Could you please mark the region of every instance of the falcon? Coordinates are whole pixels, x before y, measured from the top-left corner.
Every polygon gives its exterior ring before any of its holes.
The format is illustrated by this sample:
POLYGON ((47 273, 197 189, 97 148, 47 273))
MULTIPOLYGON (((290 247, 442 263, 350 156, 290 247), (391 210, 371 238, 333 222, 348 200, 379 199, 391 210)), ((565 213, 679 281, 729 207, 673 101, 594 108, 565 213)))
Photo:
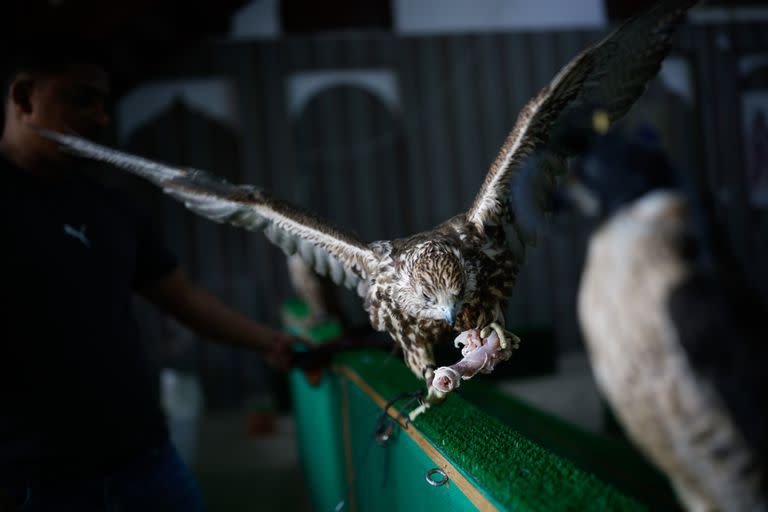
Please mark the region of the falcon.
POLYGON ((396 239, 367 243, 348 231, 325 222, 317 216, 248 185, 233 185, 200 170, 169 166, 92 143, 73 134, 62 134, 39 130, 41 134, 58 142, 65 150, 83 157, 103 161, 148 179, 194 211, 217 222, 224 222, 252 230, 260 230, 287 254, 296 254, 320 274, 329 276, 336 284, 357 290, 374 329, 387 332, 402 350, 405 362, 417 377, 426 381, 428 392, 419 413, 443 398, 444 393, 431 386, 435 372, 434 344, 465 331, 478 331, 482 340, 495 331, 500 351, 511 351, 518 338, 504 329, 503 310, 524 260, 527 237, 517 222, 509 199, 510 185, 522 160, 545 140, 561 113, 583 100, 602 102, 611 122, 621 117, 644 91, 648 81, 655 76, 670 47, 673 31, 695 0, 665 0, 630 20, 599 42, 579 53, 523 108, 468 210, 427 231, 396 239))
POLYGON ((768 441, 768 389, 764 374, 768 359, 768 331, 764 323, 768 310, 741 275, 722 234, 704 207, 701 197, 679 172, 673 171, 656 143, 612 132, 594 142, 575 170, 578 204, 601 219, 591 237, 578 294, 578 316, 597 383, 632 441, 669 477, 678 496, 688 510, 767 511, 766 464, 768 441))

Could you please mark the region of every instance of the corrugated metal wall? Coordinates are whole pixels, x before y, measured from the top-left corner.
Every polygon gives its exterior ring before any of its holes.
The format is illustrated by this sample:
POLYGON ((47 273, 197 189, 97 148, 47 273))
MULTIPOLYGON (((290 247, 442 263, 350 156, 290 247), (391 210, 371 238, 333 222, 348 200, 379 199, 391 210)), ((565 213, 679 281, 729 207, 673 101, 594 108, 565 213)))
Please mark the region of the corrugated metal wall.
MULTIPOLYGON (((574 55, 603 34, 598 32, 569 31, 414 37, 366 34, 209 45, 168 72, 170 77, 231 76, 239 90, 240 134, 178 104, 143 128, 129 144, 132 151, 209 170, 236 182, 252 183, 301 204, 371 240, 401 236, 426 229, 467 208, 521 107, 574 55), (312 98, 296 116, 289 113, 287 83, 294 74, 309 70, 389 70, 395 78, 400 105, 394 109, 369 91, 350 86, 331 87, 312 98)), ((690 65, 696 102, 693 108, 656 82, 633 112, 633 122, 651 121, 658 127, 677 164, 699 171, 713 185, 730 192, 730 201, 718 204, 740 255, 748 262, 750 273, 766 284, 766 212, 745 208, 737 56, 768 49, 768 26, 685 26, 675 53, 690 65)), ((193 276, 234 305, 258 319, 277 323, 280 301, 291 295, 282 254, 270 246, 262 235, 243 232, 202 220, 144 186, 141 191, 161 218, 165 235, 193 276)), ((581 346, 573 305, 584 249, 584 229, 575 229, 558 238, 544 239, 531 252, 509 306, 508 323, 554 325, 560 348, 570 351, 581 346)), ((243 359, 226 349, 200 349, 197 362, 218 375, 230 375, 221 393, 262 385, 258 378, 258 362, 243 359)), ((147 317, 156 337, 170 336, 157 317, 147 317)), ((355 307, 357 300, 349 294, 348 302, 355 307)))

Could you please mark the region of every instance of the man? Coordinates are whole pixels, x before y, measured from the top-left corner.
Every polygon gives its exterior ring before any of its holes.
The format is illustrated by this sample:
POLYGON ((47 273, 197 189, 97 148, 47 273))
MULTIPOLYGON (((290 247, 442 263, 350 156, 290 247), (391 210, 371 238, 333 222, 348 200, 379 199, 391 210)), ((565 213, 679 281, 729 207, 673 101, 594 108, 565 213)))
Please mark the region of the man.
POLYGON ((203 508, 197 484, 172 447, 157 397, 157 377, 150 369, 140 345, 138 327, 131 307, 134 291, 203 336, 264 353, 284 367, 292 340, 286 335, 242 316, 191 282, 155 236, 147 220, 124 197, 79 173, 78 162, 30 129, 30 125, 95 137, 108 125, 108 76, 103 68, 77 52, 59 48, 18 59, 5 75, 3 135, 0 139, 0 206, 3 242, 0 257, 0 283, 5 298, 0 319, 0 441, 0 510, 48 511, 134 510, 193 511, 203 508))

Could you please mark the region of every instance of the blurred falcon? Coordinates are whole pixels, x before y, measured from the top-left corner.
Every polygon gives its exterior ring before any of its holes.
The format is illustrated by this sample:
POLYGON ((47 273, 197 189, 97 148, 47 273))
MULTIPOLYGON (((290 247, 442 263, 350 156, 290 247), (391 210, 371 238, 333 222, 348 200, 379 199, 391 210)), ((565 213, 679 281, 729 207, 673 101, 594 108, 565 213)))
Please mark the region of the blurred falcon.
POLYGON ((200 214, 218 222, 226 222, 252 230, 263 230, 267 237, 288 254, 297 254, 319 273, 330 276, 335 283, 357 290, 374 329, 387 332, 403 350, 405 363, 420 378, 425 379, 429 391, 424 406, 439 401, 444 394, 431 386, 435 368, 433 345, 457 332, 480 329, 483 339, 493 330, 500 336, 500 349, 509 351, 518 339, 504 329, 503 310, 525 256, 526 237, 515 220, 509 199, 509 189, 519 164, 536 146, 546 141, 550 130, 563 111, 583 100, 598 101, 605 105, 611 122, 621 117, 639 97, 669 51, 673 31, 695 0, 662 0, 647 11, 631 19, 602 40, 578 54, 522 109, 515 125, 490 168, 470 208, 431 230, 403 238, 367 243, 305 211, 249 186, 229 184, 202 171, 168 166, 92 143, 74 135, 41 132, 74 154, 110 163, 150 180, 200 214))
POLYGON ((658 143, 614 132, 598 139, 575 167, 576 203, 602 219, 590 240, 578 296, 578 315, 597 382, 633 442, 668 475, 681 502, 691 511, 766 511, 766 450, 768 438, 768 387, 764 371, 768 364, 768 309, 742 276, 701 192, 671 168, 658 143))

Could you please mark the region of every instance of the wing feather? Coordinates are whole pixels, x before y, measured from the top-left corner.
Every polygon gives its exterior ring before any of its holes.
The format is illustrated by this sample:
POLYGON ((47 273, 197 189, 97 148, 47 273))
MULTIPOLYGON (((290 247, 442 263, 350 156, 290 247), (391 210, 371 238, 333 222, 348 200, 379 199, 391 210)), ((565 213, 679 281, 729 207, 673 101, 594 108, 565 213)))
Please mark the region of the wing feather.
POLYGON ((664 58, 670 50, 673 31, 687 10, 697 0, 665 0, 658 3, 648 11, 631 19, 599 42, 583 51, 568 63, 539 94, 526 104, 488 172, 479 192, 467 214, 467 219, 480 228, 486 223, 498 223, 509 193, 509 186, 521 161, 538 145, 545 142, 553 125, 565 111, 583 104, 598 104, 607 111, 612 122, 622 117, 644 91, 649 80, 656 75, 664 58))
POLYGON ((59 143, 64 150, 79 156, 108 163, 138 175, 154 183, 197 213, 218 223, 227 223, 250 230, 262 230, 267 238, 287 254, 299 254, 304 261, 322 275, 329 275, 335 283, 353 288, 366 281, 375 268, 377 257, 367 245, 352 234, 339 229, 298 208, 247 185, 234 185, 200 170, 173 167, 94 143, 82 138, 42 129, 34 128, 42 135, 59 143))

